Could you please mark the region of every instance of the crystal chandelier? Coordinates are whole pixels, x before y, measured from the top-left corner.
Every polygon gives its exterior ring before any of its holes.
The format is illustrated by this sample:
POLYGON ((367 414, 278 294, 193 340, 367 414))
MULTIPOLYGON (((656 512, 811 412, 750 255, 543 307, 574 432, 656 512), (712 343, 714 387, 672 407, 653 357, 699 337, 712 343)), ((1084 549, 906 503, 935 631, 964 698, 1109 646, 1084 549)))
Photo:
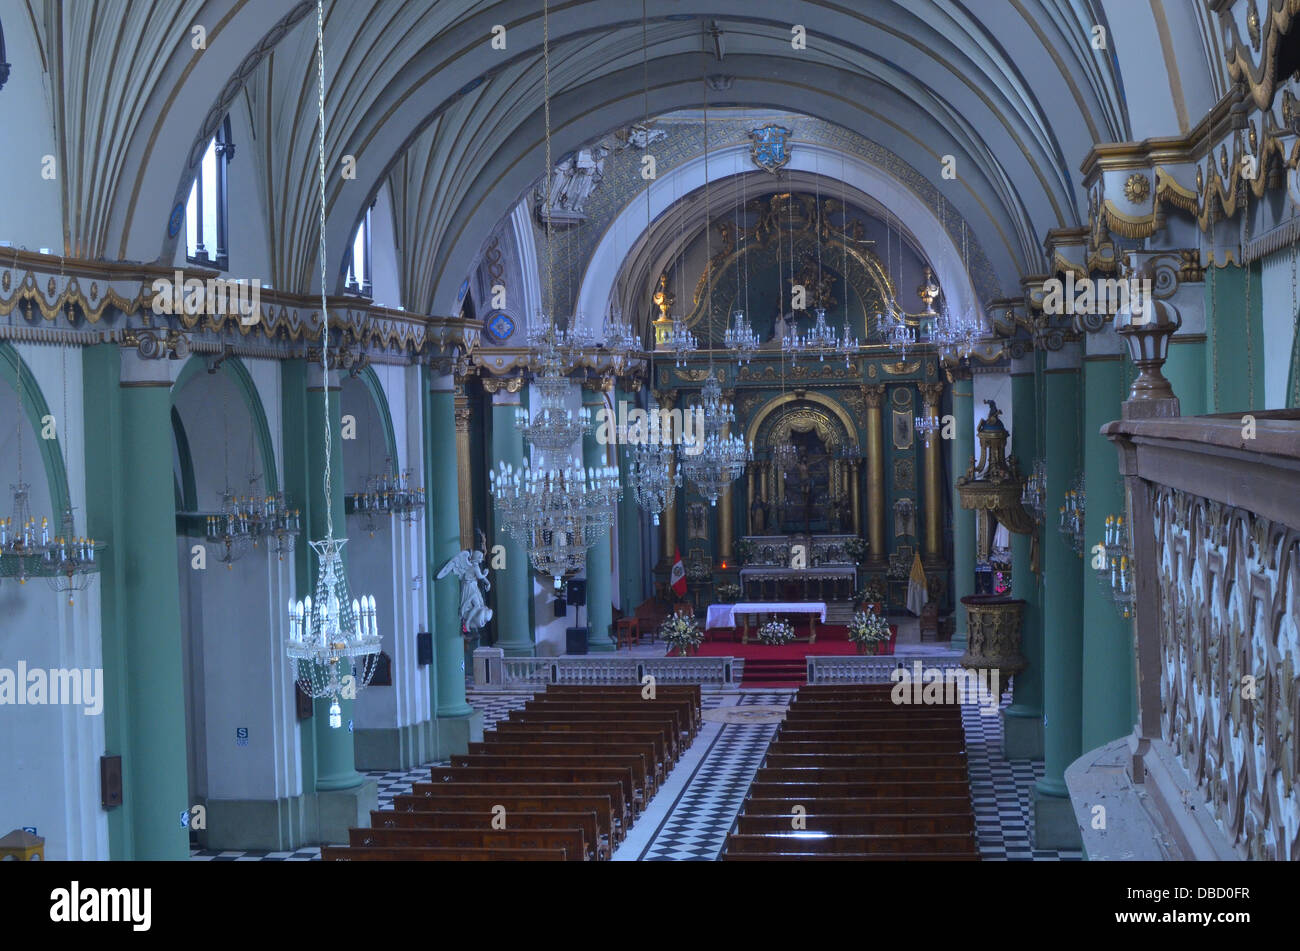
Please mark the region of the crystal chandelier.
POLYGON ((623 318, 621 308, 614 306, 605 320, 603 328, 604 348, 612 353, 630 354, 640 349, 641 342, 640 338, 623 318))
POLYGON ((1044 518, 1046 495, 1046 467, 1043 460, 1039 459, 1034 461, 1032 471, 1025 481, 1021 499, 1021 505, 1032 518, 1036 524, 1041 524, 1044 518))
MULTIPOLYGON (((332 439, 329 400, 322 401, 325 451, 323 483, 327 537, 310 543, 319 558, 314 598, 288 603, 289 637, 286 646, 287 657, 297 662, 298 685, 313 699, 331 698, 328 727, 338 730, 342 725, 340 701, 346 677, 354 677, 353 689, 360 690, 368 685, 376 669, 382 644, 374 597, 362 595, 359 599, 352 599, 340 552, 347 539, 336 539, 333 534, 331 451, 332 439)), ((318 91, 319 261, 321 272, 321 349, 322 373, 329 379, 329 327, 327 298, 326 209, 323 0, 317 0, 318 91)))
POLYGON ((385 514, 409 524, 417 523, 423 516, 425 504, 425 491, 423 487, 412 487, 412 472, 408 468, 395 476, 392 471, 391 458, 386 458, 385 475, 367 477, 365 491, 353 494, 353 513, 363 515, 366 529, 372 536, 377 526, 377 517, 385 514))
POLYGON ((219 493, 220 505, 217 515, 206 516, 206 540, 208 544, 220 547, 221 552, 217 560, 231 570, 234 561, 248 553, 254 546, 256 517, 251 499, 236 496, 228 486, 219 493))
POLYGON ((1065 495, 1064 504, 1060 507, 1058 529, 1061 534, 1066 537, 1076 554, 1082 554, 1084 550, 1084 528, 1086 505, 1086 495, 1083 475, 1078 475, 1065 495))
POLYGON ((792 471, 798 463, 798 449, 788 441, 782 441, 771 448, 771 460, 773 465, 778 472, 785 473, 792 471))
POLYGON ((99 569, 95 557, 97 551, 103 551, 106 547, 93 539, 76 536, 72 507, 64 509, 61 528, 62 534, 56 537, 43 558, 49 584, 56 591, 69 593, 68 604, 74 604, 72 593, 83 589, 90 583, 90 576, 99 569))
POLYGON ((941 429, 941 421, 938 416, 933 415, 929 416, 916 416, 914 422, 916 432, 924 437, 927 447, 930 442, 931 434, 941 429))
POLYGON ((554 351, 545 351, 543 357, 544 368, 541 377, 533 381, 532 389, 539 397, 539 407, 530 420, 528 411, 521 407, 516 408, 515 426, 518 432, 535 448, 545 453, 557 454, 566 452, 581 438, 592 431, 592 419, 587 409, 572 410, 566 404, 571 382, 562 374, 561 361, 554 351))
POLYGON ((675 366, 680 367, 685 366, 690 355, 698 351, 698 341, 696 337, 686 326, 680 315, 675 315, 671 318, 672 322, 668 340, 668 348, 675 356, 675 366))
POLYGON ((520 469, 500 462, 498 470, 490 471, 490 492, 507 531, 525 547, 535 571, 552 576, 557 592, 561 587, 563 577, 584 569, 587 549, 597 542, 613 522, 621 494, 618 469, 612 466, 585 469, 576 457, 562 468, 547 468, 545 458, 539 458, 537 467, 530 467, 526 459, 520 469))
MULTIPOLYGON (((19 451, 20 481, 10 485, 13 498, 11 518, 0 520, 0 568, 5 576, 16 577, 22 585, 50 550, 48 519, 42 516, 39 526, 30 511, 29 496, 29 484, 21 481, 21 428, 19 432, 20 447, 19 451)), ((21 424, 22 415, 20 410, 19 419, 21 424)))
POLYGON ((1098 579, 1104 585, 1109 585, 1116 608, 1124 619, 1131 618, 1134 602, 1133 557, 1131 543, 1124 516, 1107 515, 1104 541, 1094 563, 1098 579))
POLYGON ((283 560, 284 555, 292 551, 296 543, 295 539, 301 532, 301 522, 299 509, 289 509, 284 494, 276 491, 263 499, 261 512, 256 523, 257 537, 266 541, 268 550, 276 554, 279 560, 283 560))
POLYGON ((758 334, 752 330, 743 310, 738 309, 732 313, 732 322, 725 332, 724 337, 724 345, 734 352, 738 364, 749 364, 754 353, 758 349, 760 342, 758 334))
POLYGON ((671 440, 671 434, 662 431, 659 406, 651 400, 647 410, 649 421, 649 436, 646 441, 632 446, 628 454, 629 466, 628 481, 637 505, 650 512, 654 526, 660 525, 660 513, 673 504, 677 488, 681 487, 681 473, 673 467, 675 453, 671 440))
POLYGON ((721 387, 715 375, 711 374, 701 389, 700 404, 703 417, 703 438, 696 432, 682 443, 682 466, 686 479, 694 485, 699 493, 709 499, 711 506, 715 505, 718 498, 743 472, 746 465, 752 458, 752 450, 739 435, 724 435, 725 428, 735 421, 734 406, 722 400, 721 387))

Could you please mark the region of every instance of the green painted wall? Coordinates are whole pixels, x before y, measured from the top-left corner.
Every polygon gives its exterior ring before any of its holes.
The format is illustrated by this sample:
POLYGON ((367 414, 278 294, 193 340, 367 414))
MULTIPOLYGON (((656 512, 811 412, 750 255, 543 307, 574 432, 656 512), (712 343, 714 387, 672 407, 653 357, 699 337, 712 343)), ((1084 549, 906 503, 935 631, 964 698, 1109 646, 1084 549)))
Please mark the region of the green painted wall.
MULTIPOLYGON (((1261 265, 1256 262, 1246 268, 1231 266, 1222 268, 1210 267, 1206 270, 1206 306, 1208 336, 1205 385, 1207 413, 1247 411, 1264 407, 1265 387, 1261 265), (1250 275, 1249 288, 1246 279, 1247 270, 1250 275)), ((1183 408, 1182 415, 1194 415, 1183 408)))

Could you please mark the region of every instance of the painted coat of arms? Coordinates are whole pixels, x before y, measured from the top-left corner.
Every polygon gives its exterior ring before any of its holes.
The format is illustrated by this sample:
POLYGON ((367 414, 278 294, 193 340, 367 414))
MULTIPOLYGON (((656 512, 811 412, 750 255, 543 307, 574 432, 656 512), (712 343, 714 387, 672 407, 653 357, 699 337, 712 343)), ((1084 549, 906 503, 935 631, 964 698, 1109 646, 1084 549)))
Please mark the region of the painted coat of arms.
POLYGON ((792 133, 790 129, 772 124, 749 131, 751 143, 751 159, 756 166, 774 174, 789 162, 790 154, 789 140, 792 133))

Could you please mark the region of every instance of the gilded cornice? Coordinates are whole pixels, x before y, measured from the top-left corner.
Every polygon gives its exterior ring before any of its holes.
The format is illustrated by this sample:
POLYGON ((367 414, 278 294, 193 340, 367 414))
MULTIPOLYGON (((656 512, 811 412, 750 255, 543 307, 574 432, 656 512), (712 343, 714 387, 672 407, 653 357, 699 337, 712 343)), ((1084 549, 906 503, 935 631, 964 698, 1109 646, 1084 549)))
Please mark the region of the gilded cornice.
POLYGON ((1300 8, 1300 0, 1262 0, 1262 8, 1255 5, 1259 0, 1248 0, 1246 7, 1247 38, 1243 40, 1234 12, 1238 4, 1221 4, 1217 11, 1223 31, 1231 37, 1225 37, 1225 62, 1229 78, 1245 87, 1253 104, 1261 110, 1270 109, 1278 87, 1277 74, 1280 41, 1289 31, 1300 8))

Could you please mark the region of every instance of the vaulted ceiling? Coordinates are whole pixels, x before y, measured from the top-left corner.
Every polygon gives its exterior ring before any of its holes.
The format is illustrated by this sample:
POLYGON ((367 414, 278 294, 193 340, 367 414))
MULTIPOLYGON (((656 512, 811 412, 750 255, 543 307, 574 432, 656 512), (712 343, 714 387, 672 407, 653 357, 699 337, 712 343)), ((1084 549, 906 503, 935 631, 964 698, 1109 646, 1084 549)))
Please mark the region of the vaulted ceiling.
MULTIPOLYGON (((780 108, 817 116, 877 142, 941 187, 987 248, 1005 257, 994 266, 1023 274, 1042 271, 1042 240, 1047 229, 1081 226, 1088 207, 1077 166, 1094 143, 1175 134, 1210 107, 1223 85, 1207 12, 1201 3, 1112 0, 806 0, 647 0, 645 33, 640 0, 555 0, 548 14, 553 157, 645 116, 703 104, 706 75, 722 76, 709 103, 780 108), (792 45, 792 15, 807 34, 806 49, 792 45), (1106 29, 1107 49, 1092 48, 1096 25, 1106 29), (951 156, 956 180, 943 179, 944 156, 951 156), (709 29, 716 23, 721 35, 721 60, 709 29)), ((188 189, 202 146, 227 110, 246 109, 256 137, 242 153, 256 162, 274 285, 287 290, 309 290, 317 264, 315 3, 296 0, 24 0, 51 81, 51 121, 64 151, 65 236, 72 254, 139 260, 171 260, 168 215, 188 189), (191 49, 192 24, 206 27, 206 50, 191 49)), ((381 185, 392 180, 410 241, 401 250, 408 310, 453 314, 458 290, 492 228, 542 173, 545 141, 542 0, 326 0, 327 154, 334 168, 345 154, 356 157, 356 180, 332 174, 327 194, 329 273, 338 275, 350 233, 381 185), (491 47, 495 25, 505 26, 505 50, 491 47)))

